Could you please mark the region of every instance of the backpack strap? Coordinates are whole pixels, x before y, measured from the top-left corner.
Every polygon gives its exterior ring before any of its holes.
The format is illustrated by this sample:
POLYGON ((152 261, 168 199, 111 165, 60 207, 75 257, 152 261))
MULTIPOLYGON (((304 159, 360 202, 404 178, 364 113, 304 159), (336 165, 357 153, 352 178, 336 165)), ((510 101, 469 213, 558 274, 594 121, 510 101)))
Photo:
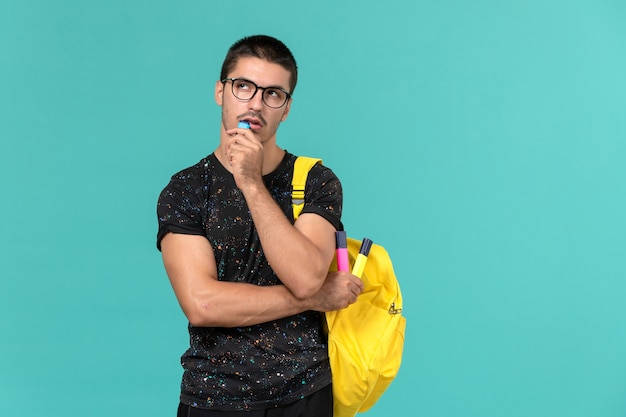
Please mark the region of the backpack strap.
POLYGON ((309 157, 298 156, 294 164, 294 169, 292 181, 292 204, 294 221, 298 218, 304 206, 305 188, 308 174, 311 168, 315 165, 322 162, 321 159, 309 157))

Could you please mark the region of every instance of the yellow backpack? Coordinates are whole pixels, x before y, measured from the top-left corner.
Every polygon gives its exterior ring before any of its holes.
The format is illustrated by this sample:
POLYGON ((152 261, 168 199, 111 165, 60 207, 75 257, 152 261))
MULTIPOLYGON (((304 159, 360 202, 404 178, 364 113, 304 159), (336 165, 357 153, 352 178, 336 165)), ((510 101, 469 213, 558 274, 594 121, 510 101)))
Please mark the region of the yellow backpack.
MULTIPOLYGON (((402 315, 402 298, 400 288, 394 273, 392 264, 387 252, 383 247, 373 243, 361 278, 364 284, 364 290, 355 303, 342 310, 325 313, 328 332, 328 346, 333 385, 334 417, 352 417, 361 412, 369 410, 382 395, 395 377, 400 368, 404 343, 406 320, 402 315)), ((294 219, 297 219, 304 206, 304 191, 309 170, 322 160, 308 157, 298 157, 295 163, 292 184, 292 200, 294 219)), ((360 248, 361 242, 348 237, 349 262, 353 265, 360 248)), ((337 271, 336 258, 329 271, 337 271)))

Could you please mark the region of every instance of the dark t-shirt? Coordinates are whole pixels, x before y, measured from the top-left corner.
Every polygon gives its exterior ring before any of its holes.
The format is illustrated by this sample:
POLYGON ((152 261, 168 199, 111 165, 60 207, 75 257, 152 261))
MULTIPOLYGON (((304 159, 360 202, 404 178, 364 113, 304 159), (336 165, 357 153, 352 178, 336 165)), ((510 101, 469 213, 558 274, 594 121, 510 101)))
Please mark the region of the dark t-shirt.
MULTIPOLYGON (((272 322, 241 328, 213 328, 189 326, 190 347, 181 358, 184 372, 181 389, 181 402, 192 406, 217 410, 247 410, 264 409, 298 400, 331 383, 327 351, 327 341, 322 326, 322 316, 316 312, 309 311, 272 322)), ((267 261, 243 194, 237 187, 231 173, 211 154, 195 165, 174 175, 168 185, 161 193, 157 207, 159 226, 157 245, 160 249, 161 239, 169 232, 207 236, 214 252, 219 280, 250 283, 257 285, 282 285, 267 261)), ((328 220, 338 230, 342 230, 341 218, 342 191, 340 182, 330 169, 317 164, 310 172, 307 180, 304 213, 316 213, 328 220)), ((274 199, 288 218, 293 222, 291 199, 291 183, 295 156, 287 153, 276 170, 262 179, 274 199)))

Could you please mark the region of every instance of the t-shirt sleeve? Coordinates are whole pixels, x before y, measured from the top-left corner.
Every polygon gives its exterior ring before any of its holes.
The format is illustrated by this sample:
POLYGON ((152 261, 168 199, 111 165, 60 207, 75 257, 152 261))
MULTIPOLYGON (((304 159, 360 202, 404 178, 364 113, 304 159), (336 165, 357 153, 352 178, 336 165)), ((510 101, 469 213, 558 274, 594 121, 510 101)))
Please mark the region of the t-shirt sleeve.
POLYGON ((205 235, 203 225, 202 214, 203 206, 202 189, 198 182, 198 178, 187 170, 180 172, 172 177, 168 185, 164 188, 159 197, 157 204, 158 230, 157 237, 157 248, 161 250, 161 241, 166 234, 171 232, 176 233, 195 235, 205 235))
POLYGON ((316 164, 311 170, 307 178, 307 184, 305 190, 305 204, 302 213, 314 213, 320 215, 328 221, 338 230, 343 230, 343 225, 341 221, 343 194, 341 182, 331 169, 320 164, 316 164))

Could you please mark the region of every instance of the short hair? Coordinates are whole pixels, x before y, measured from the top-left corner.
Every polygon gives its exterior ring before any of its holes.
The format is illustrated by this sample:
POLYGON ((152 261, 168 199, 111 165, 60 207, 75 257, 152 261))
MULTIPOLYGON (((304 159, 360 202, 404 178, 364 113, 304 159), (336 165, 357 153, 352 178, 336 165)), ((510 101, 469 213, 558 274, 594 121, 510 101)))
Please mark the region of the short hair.
POLYGON ((290 93, 293 94, 297 81, 297 65, 294 57, 291 52, 284 43, 277 39, 266 35, 255 35, 240 39, 229 48, 221 69, 220 80, 227 78, 228 74, 232 71, 241 57, 253 57, 263 59, 271 63, 278 64, 287 70, 290 74, 290 93))

